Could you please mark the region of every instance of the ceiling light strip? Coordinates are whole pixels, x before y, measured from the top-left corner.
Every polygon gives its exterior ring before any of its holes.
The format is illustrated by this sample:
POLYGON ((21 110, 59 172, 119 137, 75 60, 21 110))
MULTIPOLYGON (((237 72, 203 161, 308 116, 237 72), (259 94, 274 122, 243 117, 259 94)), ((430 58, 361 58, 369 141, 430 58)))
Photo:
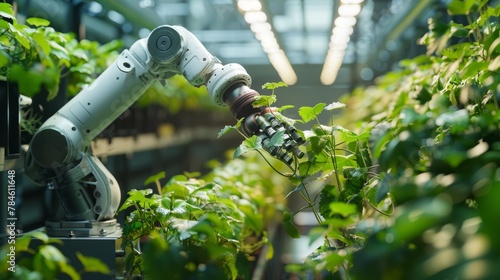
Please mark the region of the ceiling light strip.
POLYGON ((293 86, 297 81, 297 76, 285 53, 281 48, 266 14, 263 10, 262 3, 258 0, 238 0, 237 3, 238 9, 243 16, 245 20, 249 25, 251 30, 254 32, 255 36, 260 42, 264 51, 283 82, 293 86))
POLYGON ((361 10, 361 6, 364 0, 340 0, 340 4, 338 8, 338 16, 334 22, 328 50, 320 77, 321 84, 330 85, 334 83, 336 79, 344 58, 346 49, 350 41, 350 38, 354 30, 355 25, 357 21, 357 17, 361 10))

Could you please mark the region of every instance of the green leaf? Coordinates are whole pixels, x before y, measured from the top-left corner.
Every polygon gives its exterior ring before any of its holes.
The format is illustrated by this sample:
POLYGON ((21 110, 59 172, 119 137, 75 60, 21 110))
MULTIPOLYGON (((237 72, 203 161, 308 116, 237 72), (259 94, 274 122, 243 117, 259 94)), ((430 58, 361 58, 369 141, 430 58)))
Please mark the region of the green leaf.
POLYGON ((132 190, 128 192, 129 196, 125 201, 118 211, 122 211, 136 204, 137 203, 140 205, 144 205, 149 199, 145 196, 152 194, 152 189, 139 190, 133 189, 132 190))
POLYGON ((15 18, 12 14, 2 11, 0 11, 0 17, 7 19, 15 20, 15 18))
POLYGON ((290 237, 295 238, 300 238, 301 236, 299 231, 296 225, 294 224, 293 217, 290 212, 286 211, 283 214, 283 221, 285 230, 290 237))
POLYGON ((327 270, 332 272, 336 270, 336 267, 343 265, 346 259, 346 256, 341 256, 335 252, 332 252, 328 255, 327 255, 325 259, 326 263, 325 267, 327 270))
POLYGON ((262 215, 259 214, 254 204, 253 204, 249 201, 244 199, 240 199, 237 203, 238 205, 238 209, 244 213, 244 217, 245 223, 249 227, 256 232, 259 232, 263 230, 264 226, 264 222, 262 218, 262 215))
POLYGON ((330 203, 338 199, 339 195, 339 191, 338 190, 335 186, 331 185, 327 185, 321 190, 320 194, 319 209, 320 213, 324 218, 328 218, 331 217, 330 203))
POLYGON ((51 48, 49 43, 46 38, 44 34, 40 32, 35 32, 32 36, 33 39, 38 45, 45 54, 45 55, 49 55, 51 48))
POLYGON ((357 213, 357 209, 356 205, 352 204, 348 204, 343 202, 333 202, 329 204, 329 207, 332 213, 336 213, 342 215, 343 217, 347 217, 351 215, 353 215, 357 213))
POLYGON ((463 25, 457 25, 459 24, 451 26, 450 31, 451 35, 457 37, 466 37, 469 35, 470 31, 469 29, 463 27, 463 25))
POLYGON ((65 263, 66 259, 59 249, 51 245, 43 245, 38 248, 38 252, 36 254, 33 258, 33 266, 35 270, 41 272, 50 279, 56 279, 55 277, 57 274, 60 267, 60 263, 65 263))
POLYGON ((371 167, 372 165, 372 161, 370 152, 369 147, 368 139, 365 141, 358 141, 349 143, 348 146, 349 150, 355 152, 355 158, 356 162, 359 167, 371 167))
POLYGON ((283 106, 282 106, 278 108, 277 107, 278 112, 281 112, 287 109, 290 109, 296 107, 292 105, 285 105, 283 106))
POLYGON ((253 100, 252 106, 256 108, 261 107, 270 106, 270 105, 275 103, 276 101, 276 96, 274 95, 265 96, 263 95, 258 95, 257 97, 256 95, 254 102, 253 100))
MULTIPOLYGON (((492 17, 496 17, 500 16, 500 6, 495 8, 491 7, 492 6, 487 6, 485 12, 481 13, 479 18, 478 23, 481 27, 482 26, 492 17)), ((483 0, 483 4, 482 2, 479 6, 483 5, 489 1, 487 0, 483 0)))
POLYGON ((363 187, 366 182, 367 176, 367 169, 365 168, 346 167, 343 171, 343 177, 345 178, 344 187, 345 191, 349 191, 354 194, 354 193, 358 193, 363 187))
POLYGON ((446 162, 452 167, 456 167, 460 165, 467 157, 467 154, 462 151, 450 150, 442 150, 438 158, 442 159, 446 162))
POLYGON ((202 174, 199 172, 192 172, 184 171, 183 174, 186 178, 191 179, 199 177, 202 174))
POLYGON ((61 73, 53 64, 50 68, 46 68, 40 75, 44 75, 44 85, 47 90, 48 94, 47 96, 47 100, 51 100, 57 96, 59 92, 59 85, 60 81, 61 73))
POLYGON ((318 172, 323 171, 322 167, 324 167, 323 164, 316 162, 312 161, 309 161, 305 162, 301 162, 299 165, 299 171, 300 175, 305 176, 309 176, 318 172))
POLYGON ((452 132, 455 133, 459 133, 467 129, 468 126, 470 121, 469 113, 466 109, 462 109, 457 111, 441 114, 436 120, 436 125, 441 126, 450 127, 452 132))
POLYGON ((179 198, 184 199, 188 197, 192 191, 192 187, 189 186, 185 184, 177 183, 170 183, 172 184, 167 184, 163 190, 163 193, 172 195, 176 198, 179 198))
POLYGON ((81 263, 85 272, 95 272, 103 274, 109 275, 111 272, 108 266, 99 259, 93 257, 85 256, 79 252, 75 252, 78 259, 81 263))
POLYGON ((254 150, 260 149, 262 148, 261 139, 255 135, 253 135, 253 136, 249 138, 244 140, 235 151, 233 155, 233 159, 237 158, 243 154, 254 150))
POLYGON ((43 26, 48 26, 50 25, 50 21, 47 20, 42 18, 32 17, 27 19, 26 18, 26 22, 31 25, 38 27, 43 26))
MULTIPOLYGON (((279 111, 281 110, 279 109, 278 108, 278 112, 274 112, 274 115, 281 121, 292 126, 297 122, 297 120, 286 117, 282 114, 279 111)), ((285 105, 284 107, 286 107, 285 105)))
POLYGON ((406 107, 401 110, 400 118, 402 122, 402 124, 407 124, 420 123, 424 122, 429 118, 425 115, 417 113, 414 109, 409 107, 406 107))
POLYGON ((193 226, 189 228, 189 231, 196 232, 198 235, 203 234, 205 235, 207 239, 213 242, 215 242, 217 239, 216 231, 217 227, 212 224, 212 219, 208 220, 209 219, 203 219, 197 223, 193 226))
POLYGON ((187 175, 182 174, 179 174, 172 176, 168 181, 166 185, 167 186, 168 186, 172 184, 176 184, 180 182, 186 182, 188 181, 188 177, 185 176, 187 175))
POLYGON ((328 110, 342 109, 346 107, 346 104, 339 102, 334 102, 328 105, 324 108, 325 110, 330 111, 328 110))
POLYGON ((83 64, 71 67, 70 70, 72 72, 77 72, 82 74, 91 75, 95 72, 95 68, 90 64, 89 63, 85 63, 83 64))
POLYGON ((447 5, 448 13, 451 15, 468 15, 475 2, 475 0, 453 0, 447 5))
POLYGON ((55 55, 59 60, 65 60, 69 61, 70 59, 69 53, 67 49, 63 47, 54 41, 51 41, 49 42, 52 49, 51 50, 51 54, 55 55))
MULTIPOLYGON (((421 158, 417 156, 420 147, 414 138, 407 141, 401 141, 397 138, 393 138, 386 146, 384 151, 383 149, 378 158, 380 166, 383 170, 387 170, 391 168, 397 168, 415 166, 421 158)), ((415 137, 414 135, 409 137, 415 137)))
POLYGON ((267 243, 268 249, 266 253, 266 260, 271 260, 274 255, 274 247, 272 243, 273 242, 269 242, 267 243))
POLYGON ((491 66, 491 62, 481 61, 469 60, 466 64, 460 71, 459 75, 461 79, 468 79, 477 75, 484 70, 488 69, 489 66, 491 66))
POLYGON ((73 280, 79 280, 81 279, 81 275, 75 270, 75 268, 68 263, 59 263, 61 272, 67 275, 73 280))
POLYGON ((0 51, 0 68, 1 68, 9 64, 9 56, 5 53, 2 51, 0 51))
POLYGON ((305 106, 300 108, 299 110, 299 114, 302 118, 305 123, 317 118, 317 117, 323 110, 326 105, 325 103, 318 103, 313 107, 305 106))
POLYGON ((147 185, 155 183, 160 180, 165 178, 166 177, 166 173, 163 171, 161 172, 160 172, 155 175, 149 177, 145 180, 144 185, 147 186, 147 185))
POLYGON ((75 49, 71 51, 70 55, 74 57, 84 61, 87 62, 89 61, 89 58, 85 50, 81 49, 75 49))
MULTIPOLYGON (((123 45, 123 42, 120 40, 112 40, 105 44, 98 46, 96 53, 100 55, 105 54, 103 55, 109 54, 120 49, 123 45)), ((90 42, 94 44, 96 42, 90 42)))
POLYGON ((31 250, 30 248, 30 244, 32 239, 31 234, 27 234, 17 239, 16 240, 16 252, 22 252, 31 250))
POLYGON ((227 125, 218 133, 218 137, 216 138, 219 138, 228 133, 234 130, 237 130, 241 125, 245 118, 240 118, 236 124, 237 125, 231 126, 227 126, 227 125))
POLYGON ((306 186, 302 183, 300 183, 296 188, 288 193, 285 197, 285 199, 289 197, 292 194, 296 192, 298 192, 304 189, 305 187, 306 186))
POLYGON ((35 71, 26 70, 21 66, 17 64, 13 65, 8 73, 9 80, 14 81, 18 83, 20 92, 25 95, 30 97, 34 95, 40 91, 43 82, 45 77, 42 73, 35 71))
POLYGON ((18 30, 24 27, 22 25, 14 24, 16 25, 9 24, 10 31, 13 33, 15 38, 24 48, 29 50, 31 47, 30 41, 25 33, 21 32, 22 31, 18 30))
POLYGON ((0 4, 0 12, 2 12, 1 16, 7 18, 14 19, 14 12, 11 4, 3 2, 1 3, 0 4), (7 15, 4 15, 5 14, 7 15))
POLYGON ((281 82, 270 82, 266 83, 263 85, 262 86, 263 89, 268 89, 273 90, 277 88, 283 87, 287 87, 288 86, 285 82, 279 81, 281 82))
POLYGON ((283 129, 279 129, 271 138, 269 144, 271 146, 279 146, 283 145, 284 141, 284 137, 283 137, 285 130, 283 129))
POLYGON ((217 138, 219 138, 231 132, 232 131, 236 130, 236 126, 232 126, 226 125, 218 134, 217 138))
POLYGON ((364 140, 368 139, 370 135, 369 131, 364 131, 360 134, 357 134, 352 131, 344 129, 342 130, 340 130, 340 132, 341 140, 347 142, 345 143, 349 143, 357 141, 364 140))
POLYGON ((310 149, 313 153, 317 155, 321 153, 330 146, 328 146, 330 143, 330 136, 326 135, 322 135, 324 136, 314 136, 309 138, 310 148, 310 149))
POLYGON ((30 238, 36 238, 40 240, 45 244, 49 242, 49 238, 47 234, 43 232, 39 231, 35 231, 28 234, 30 238))

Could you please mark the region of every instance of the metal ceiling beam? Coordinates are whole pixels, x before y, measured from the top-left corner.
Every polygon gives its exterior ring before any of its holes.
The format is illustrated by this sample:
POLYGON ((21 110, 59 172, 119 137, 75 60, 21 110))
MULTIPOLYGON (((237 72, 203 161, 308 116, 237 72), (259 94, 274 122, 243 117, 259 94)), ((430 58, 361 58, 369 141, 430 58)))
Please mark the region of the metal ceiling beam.
POLYGON ((157 16, 154 12, 147 9, 142 9, 138 7, 136 1, 105 0, 95 0, 100 4, 107 10, 113 10, 119 13, 125 17, 127 21, 131 22, 133 25, 149 29, 151 30, 162 24, 162 19, 157 16))

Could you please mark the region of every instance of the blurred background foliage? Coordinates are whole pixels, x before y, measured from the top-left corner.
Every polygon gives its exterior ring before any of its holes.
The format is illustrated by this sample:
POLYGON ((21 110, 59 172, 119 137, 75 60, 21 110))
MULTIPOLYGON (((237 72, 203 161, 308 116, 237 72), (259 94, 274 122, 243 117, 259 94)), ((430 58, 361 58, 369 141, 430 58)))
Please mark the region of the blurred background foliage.
POLYGON ((349 257, 352 267, 350 274, 357 279, 496 279, 500 276, 499 228, 496 224, 500 198, 500 151, 499 108, 500 26, 499 21, 500 7, 490 7, 487 1, 448 1, 446 22, 441 18, 429 19, 429 31, 419 42, 427 46, 427 54, 400 62, 400 68, 377 79, 375 85, 365 88, 359 88, 342 100, 347 104, 345 111, 334 121, 358 131, 370 131, 370 151, 376 164, 379 177, 374 184, 378 194, 388 194, 395 208, 392 215, 374 215, 361 219, 354 230, 365 237, 364 244, 349 257))

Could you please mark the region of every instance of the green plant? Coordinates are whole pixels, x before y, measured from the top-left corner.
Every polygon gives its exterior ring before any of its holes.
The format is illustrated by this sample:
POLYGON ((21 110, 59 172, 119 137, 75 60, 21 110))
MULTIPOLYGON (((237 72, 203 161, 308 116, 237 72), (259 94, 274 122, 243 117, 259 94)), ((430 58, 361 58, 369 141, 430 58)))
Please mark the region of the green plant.
POLYGON ((104 72, 118 56, 119 54, 118 50, 122 47, 122 42, 119 40, 113 40, 105 44, 101 44, 95 41, 86 40, 86 39, 78 41, 72 38, 63 46, 68 52, 70 58, 69 69, 65 73, 65 75, 69 75, 68 92, 68 96, 73 96, 79 93, 83 89, 87 87, 103 72, 104 72))
MULTIPOLYGON (((319 226, 310 232, 311 239, 324 238, 325 244, 308 258, 304 264, 288 267, 289 271, 297 274, 326 271, 345 278, 374 279, 435 279, 458 278, 475 279, 498 278, 500 274, 498 267, 500 248, 497 237, 500 232, 496 224, 500 194, 498 169, 500 162, 499 96, 500 38, 499 7, 487 6, 488 1, 454 0, 447 3, 447 10, 452 19, 463 17, 468 23, 449 22, 444 24, 437 19, 429 19, 429 32, 419 41, 427 46, 428 54, 401 62, 401 69, 384 75, 372 87, 357 90, 343 99, 344 103, 322 104, 299 108, 300 122, 309 123, 326 110, 345 106, 343 114, 333 119, 334 125, 315 124, 301 132, 308 141, 305 149, 307 157, 288 167, 292 172, 277 171, 288 177, 295 187, 291 194, 303 196, 307 207, 315 213, 319 226), (312 195, 313 185, 322 185, 320 192, 312 195)), ((255 136, 243 141, 235 156, 254 150, 261 151, 262 145, 255 136)), ((292 237, 299 237, 293 225, 294 213, 284 216, 285 227, 292 237)), ((275 100, 274 93, 275 84, 271 84, 273 95, 265 100, 269 105, 275 100)), ((276 116, 287 121, 295 121, 282 117, 281 111, 291 106, 277 109, 276 116)))
MULTIPOLYGON (((372 163, 368 148, 369 131, 358 134, 341 126, 333 125, 324 125, 320 123, 318 117, 321 113, 329 111, 333 117, 333 111, 346 107, 343 103, 335 102, 330 104, 320 103, 312 107, 306 106, 299 108, 298 113, 302 119, 295 120, 285 117, 281 112, 294 107, 289 105, 275 109, 274 116, 293 126, 298 122, 306 124, 314 122, 309 130, 297 130, 308 141, 305 147, 306 157, 302 159, 295 158, 293 164, 286 166, 290 171, 285 171, 274 163, 269 162, 277 173, 288 179, 294 187, 286 196, 299 195, 306 204, 292 212, 285 211, 282 220, 286 232, 293 238, 300 238, 300 233, 292 218, 298 213, 307 209, 313 212, 319 226, 311 231, 311 243, 322 237, 326 242, 315 254, 314 261, 309 262, 308 267, 301 265, 294 267, 289 267, 290 271, 298 272, 321 267, 330 271, 347 270, 352 247, 357 249, 364 238, 351 229, 360 221, 368 205, 367 209, 379 213, 390 212, 391 205, 386 201, 377 201, 372 188, 364 187, 369 183, 373 182, 379 176, 372 171, 375 167, 372 163), (313 185, 321 185, 320 191, 312 191, 313 185)), ((252 151, 256 151, 264 157, 268 158, 262 151, 262 144, 256 135, 245 139, 235 152, 233 158, 252 151)), ((266 83, 263 88, 272 90, 271 95, 258 97, 253 106, 259 107, 264 105, 271 106, 276 100, 275 89, 286 86, 286 83, 266 83)), ((235 130, 239 131, 241 121, 234 126, 228 126, 220 132, 220 136, 235 130)), ((274 139, 275 145, 281 145, 283 139, 274 139)))
POLYGON ((0 3, 0 75, 7 77, 9 81, 17 83, 21 93, 30 97, 38 93, 43 89, 48 91, 47 99, 52 99, 58 94, 60 81, 65 75, 72 75, 68 94, 73 95, 92 82, 94 77, 103 71, 116 56, 116 51, 122 44, 118 41, 113 41, 103 46, 87 40, 78 41, 73 34, 59 32, 50 27, 49 20, 38 18, 28 18, 25 25, 18 22, 11 5, 7 3, 0 3))
POLYGON ((212 172, 202 177, 197 174, 185 174, 172 177, 162 186, 161 181, 165 176, 164 171, 146 180, 145 185, 154 184, 157 191, 154 195, 151 189, 131 191, 120 211, 130 210, 124 226, 123 245, 127 252, 126 264, 127 278, 137 274, 152 279, 164 279, 167 270, 171 279, 250 279, 252 265, 265 245, 267 258, 271 257, 273 253, 266 231, 268 225, 274 223, 283 201, 280 178, 273 178, 273 173, 262 169, 261 159, 254 157, 243 160, 239 159, 223 164, 211 162, 212 172))
POLYGON ((499 199, 497 170, 498 166, 498 93, 500 57, 499 38, 500 27, 498 19, 500 8, 487 6, 487 1, 451 1, 447 7, 450 15, 466 17, 468 24, 463 24, 452 21, 446 24, 434 19, 430 20, 430 30, 420 41, 427 46, 428 54, 402 62, 401 71, 392 73, 380 79, 377 85, 366 92, 358 91, 355 98, 372 95, 374 99, 383 95, 394 96, 386 103, 389 109, 377 115, 377 119, 363 119, 361 123, 375 121, 372 131, 372 151, 380 166, 381 179, 377 185, 379 192, 389 192, 395 205, 395 214, 384 220, 373 221, 374 225, 363 230, 371 230, 364 247, 353 255, 354 268, 357 275, 366 276, 369 270, 362 271, 364 265, 378 269, 370 270, 371 276, 375 273, 383 278, 411 275, 415 278, 449 278, 462 275, 466 278, 498 278, 499 272, 494 264, 498 262, 497 230, 491 216, 498 209, 493 202, 499 199), (441 257, 447 258, 451 252, 454 256, 445 262, 431 263, 441 257), (479 263, 483 267, 472 270, 468 269, 479 263), (389 265, 393 261, 399 266, 389 265))
POLYGON ((37 280, 48 279, 56 279, 63 275, 73 280, 80 280, 82 274, 89 273, 99 273, 109 275, 110 269, 98 259, 85 256, 78 252, 75 253, 82 267, 82 271, 77 271, 74 267, 57 247, 63 245, 62 241, 58 239, 51 239, 44 233, 40 231, 34 231, 14 239, 8 239, 12 242, 5 243, 0 249, 1 256, 0 275, 0 279, 23 279, 37 280))
POLYGON ((175 75, 167 80, 165 84, 159 83, 154 83, 151 87, 147 89, 143 96, 140 97, 137 104, 142 107, 157 104, 167 109, 170 113, 175 114, 179 112, 183 109, 193 110, 194 109, 215 109, 220 110, 220 106, 216 105, 208 93, 206 87, 195 87, 188 82, 182 75, 175 75))

